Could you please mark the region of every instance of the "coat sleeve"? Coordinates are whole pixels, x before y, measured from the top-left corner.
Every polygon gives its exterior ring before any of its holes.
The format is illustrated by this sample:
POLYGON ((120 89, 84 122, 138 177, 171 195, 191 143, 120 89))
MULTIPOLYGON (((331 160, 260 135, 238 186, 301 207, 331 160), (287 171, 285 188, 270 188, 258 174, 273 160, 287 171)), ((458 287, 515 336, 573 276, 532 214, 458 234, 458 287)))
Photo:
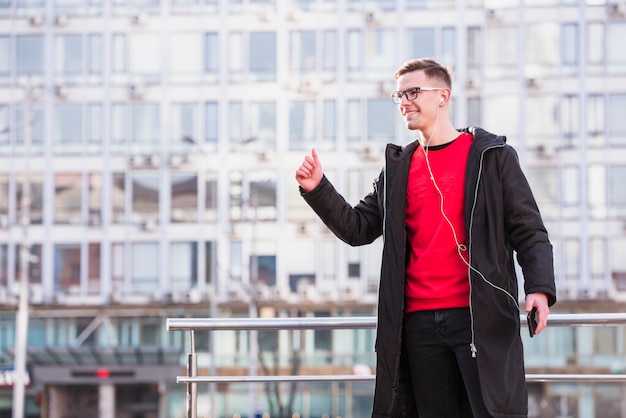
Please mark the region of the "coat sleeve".
POLYGON ((556 301, 556 293, 553 262, 553 250, 538 207, 529 184, 519 164, 516 152, 512 147, 506 146, 502 161, 502 179, 505 226, 510 243, 517 254, 517 260, 522 269, 524 277, 524 289, 526 294, 538 292, 545 293, 548 297, 548 302, 551 307, 556 301))
POLYGON ((363 198, 353 208, 338 192, 325 175, 320 184, 308 193, 300 188, 301 195, 330 230, 340 239, 350 245, 357 246, 371 243, 382 234, 382 224, 383 220, 382 209, 379 203, 379 196, 378 191, 382 177, 375 181, 373 191, 363 198))

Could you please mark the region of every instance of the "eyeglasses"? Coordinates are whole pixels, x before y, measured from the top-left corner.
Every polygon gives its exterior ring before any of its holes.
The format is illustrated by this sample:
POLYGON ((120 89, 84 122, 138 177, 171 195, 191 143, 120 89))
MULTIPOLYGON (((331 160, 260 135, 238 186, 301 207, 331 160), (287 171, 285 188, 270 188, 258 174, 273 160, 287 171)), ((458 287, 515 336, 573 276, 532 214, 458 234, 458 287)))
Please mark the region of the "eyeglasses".
POLYGON ((428 91, 443 90, 443 88, 427 87, 414 87, 401 91, 397 91, 391 94, 392 101, 396 104, 401 104, 403 96, 406 96, 407 100, 411 101, 416 99, 420 91, 428 91))

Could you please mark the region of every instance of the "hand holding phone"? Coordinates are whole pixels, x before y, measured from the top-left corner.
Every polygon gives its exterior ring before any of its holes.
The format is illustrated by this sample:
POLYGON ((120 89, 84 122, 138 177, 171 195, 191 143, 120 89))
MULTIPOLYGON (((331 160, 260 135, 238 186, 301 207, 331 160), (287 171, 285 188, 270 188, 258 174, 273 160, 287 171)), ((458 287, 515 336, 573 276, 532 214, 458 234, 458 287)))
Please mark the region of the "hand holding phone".
POLYGON ((537 308, 533 307, 531 311, 528 313, 527 317, 527 321, 530 337, 532 338, 535 334, 538 323, 537 322, 537 308))

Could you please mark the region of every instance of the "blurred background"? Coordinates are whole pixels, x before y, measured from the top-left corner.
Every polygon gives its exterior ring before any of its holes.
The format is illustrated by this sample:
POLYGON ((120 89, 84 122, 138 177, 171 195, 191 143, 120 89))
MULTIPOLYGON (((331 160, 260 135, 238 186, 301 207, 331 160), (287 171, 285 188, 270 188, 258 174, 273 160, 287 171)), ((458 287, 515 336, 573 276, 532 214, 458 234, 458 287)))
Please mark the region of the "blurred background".
MULTIPOLYGON (((256 317, 375 316, 382 240, 361 248, 349 248, 328 232, 300 197, 293 173, 311 147, 317 149, 328 177, 353 205, 368 192, 383 165, 382 152, 387 141, 402 144, 416 138, 406 129, 389 95, 395 88, 393 73, 406 60, 430 55, 454 70, 452 118, 457 127, 478 126, 503 135, 517 149, 553 242, 559 302, 551 312, 624 312, 626 302, 626 1, 611 0, 0 0, 0 417, 177 418, 185 415, 185 387, 174 382, 183 372, 189 343, 183 333, 166 332, 166 317, 256 317)), ((195 333, 201 374, 271 373, 374 373, 374 329, 195 333)), ((373 383, 333 382, 276 386, 218 383, 199 387, 198 413, 214 417, 292 417, 369 417, 373 383)), ((626 335, 621 327, 554 328, 531 340, 524 331, 528 372, 623 373, 626 362, 626 335)), ((618 383, 531 383, 529 417, 626 417, 626 386, 618 383)))

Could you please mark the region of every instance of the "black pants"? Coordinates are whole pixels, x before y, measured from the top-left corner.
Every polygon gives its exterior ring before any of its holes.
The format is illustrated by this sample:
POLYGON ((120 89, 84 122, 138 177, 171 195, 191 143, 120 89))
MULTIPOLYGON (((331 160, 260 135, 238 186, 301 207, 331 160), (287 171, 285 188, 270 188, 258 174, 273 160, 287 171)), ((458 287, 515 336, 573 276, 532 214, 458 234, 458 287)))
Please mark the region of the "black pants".
POLYGON ((404 342, 409 364, 411 377, 419 418, 485 418, 490 417, 483 402, 479 380, 476 359, 471 356, 470 346, 471 340, 470 317, 468 308, 419 311, 407 314, 404 323, 404 342))

